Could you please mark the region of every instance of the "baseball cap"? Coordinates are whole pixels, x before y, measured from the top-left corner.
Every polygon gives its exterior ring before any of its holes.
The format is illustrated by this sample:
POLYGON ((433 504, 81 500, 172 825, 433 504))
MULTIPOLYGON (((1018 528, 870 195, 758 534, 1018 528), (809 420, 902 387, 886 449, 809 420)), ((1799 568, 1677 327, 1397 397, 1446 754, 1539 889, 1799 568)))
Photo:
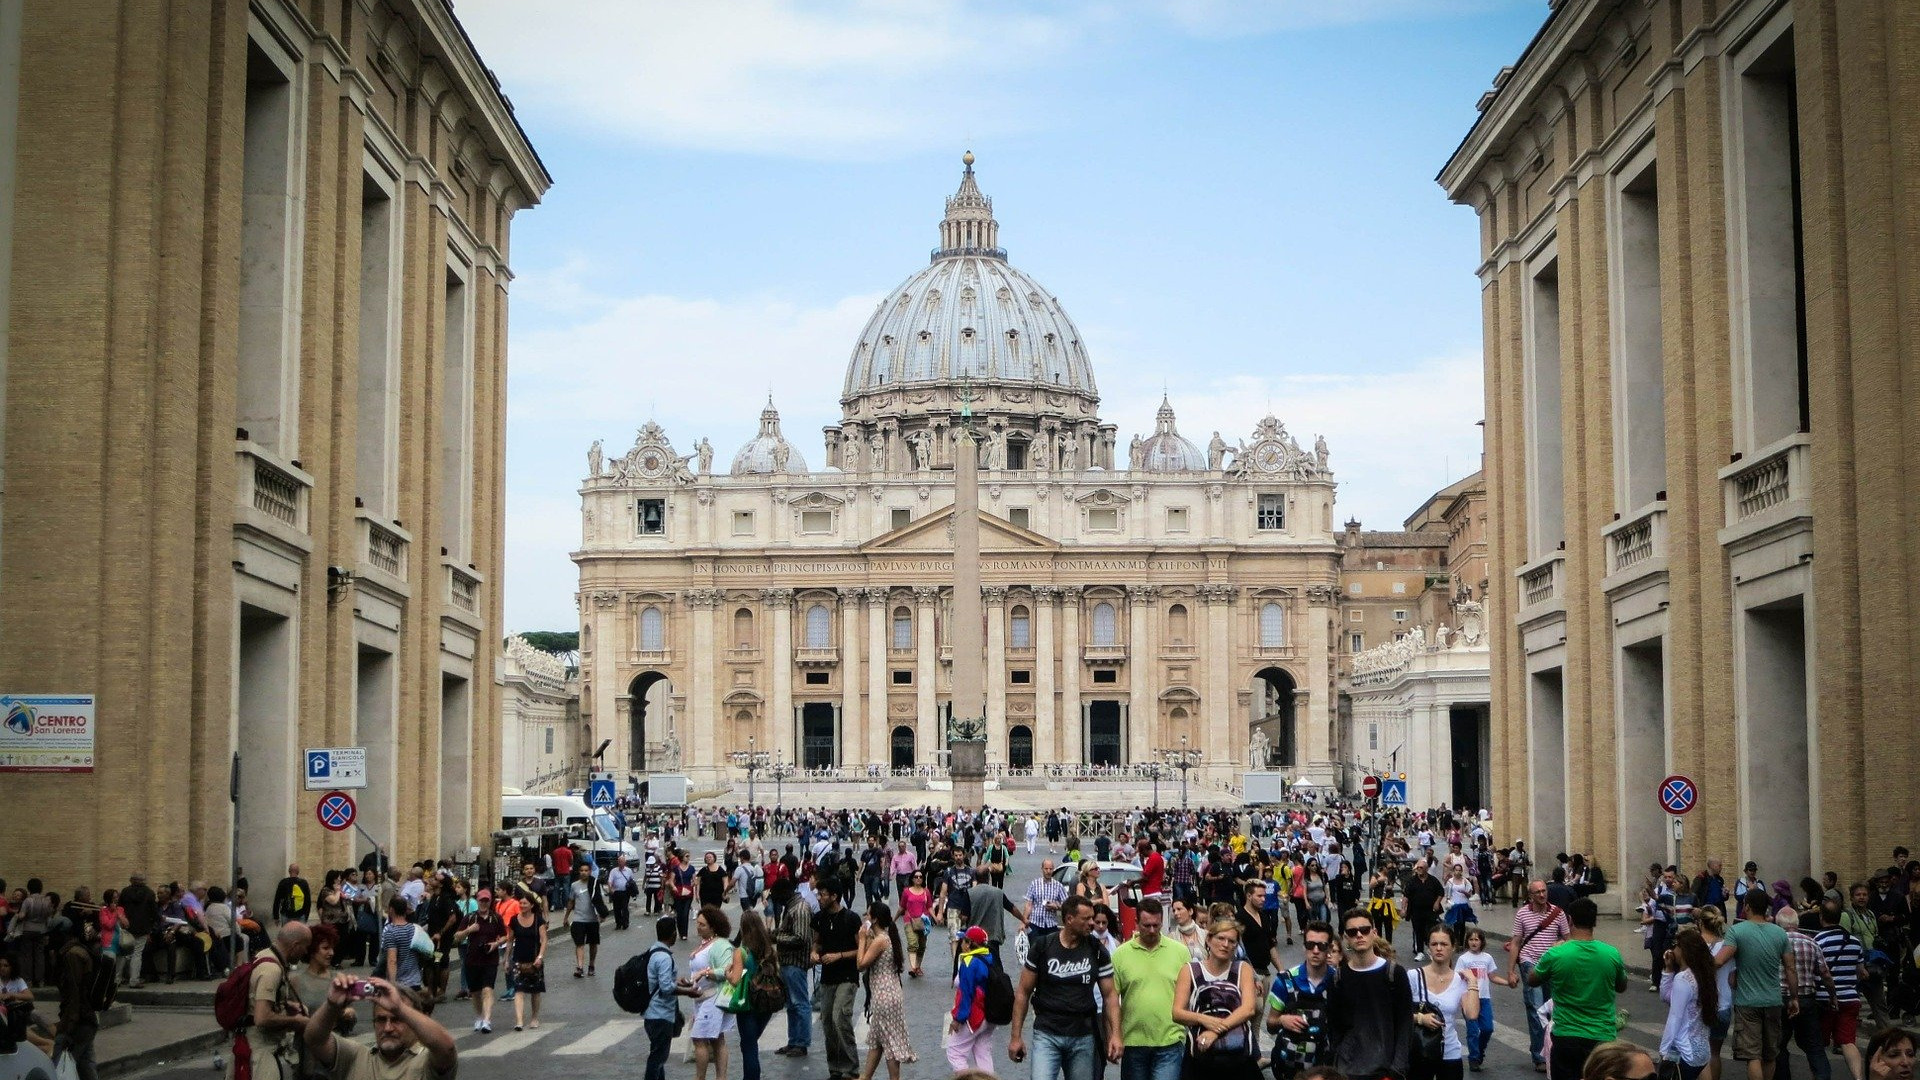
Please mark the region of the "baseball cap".
POLYGON ((1754 861, 1747 861, 1744 866, 1744 870, 1749 871, 1758 871, 1758 864, 1754 861))
POLYGON ((975 926, 969 928, 965 933, 966 940, 974 944, 986 944, 988 940, 988 936, 983 927, 975 926))
POLYGON ((492 889, 482 888, 477 894, 476 899, 480 901, 491 901, 493 897, 492 889))

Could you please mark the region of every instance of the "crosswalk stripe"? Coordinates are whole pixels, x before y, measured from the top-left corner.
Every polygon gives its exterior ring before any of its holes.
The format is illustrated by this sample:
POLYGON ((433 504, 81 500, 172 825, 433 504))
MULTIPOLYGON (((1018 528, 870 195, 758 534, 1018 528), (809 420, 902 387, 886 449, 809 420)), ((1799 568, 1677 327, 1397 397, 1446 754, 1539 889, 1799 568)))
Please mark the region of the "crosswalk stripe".
POLYGON ((613 1019, 602 1023, 587 1035, 566 1046, 555 1049, 552 1053, 556 1056, 582 1056, 598 1054, 612 1047, 641 1029, 642 1020, 613 1019))
POLYGON ((566 1025, 562 1022, 548 1024, 538 1029, 530 1029, 487 1037, 488 1041, 471 1049, 462 1049, 462 1056, 472 1058, 502 1057, 510 1053, 524 1049, 566 1025))

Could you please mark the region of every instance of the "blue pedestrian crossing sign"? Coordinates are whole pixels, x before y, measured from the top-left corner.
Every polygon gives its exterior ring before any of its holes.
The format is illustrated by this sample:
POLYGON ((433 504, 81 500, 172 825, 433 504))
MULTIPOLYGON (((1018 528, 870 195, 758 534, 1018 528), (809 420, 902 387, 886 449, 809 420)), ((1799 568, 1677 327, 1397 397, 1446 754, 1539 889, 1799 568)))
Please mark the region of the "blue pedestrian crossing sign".
POLYGON ((1403 807, 1407 806, 1407 782, 1402 779, 1382 779, 1380 801, 1383 806, 1392 806, 1403 807))
POLYGON ((605 779, 596 778, 589 781, 587 801, 590 807, 597 809, 611 807, 616 803, 615 783, 611 778, 605 779))

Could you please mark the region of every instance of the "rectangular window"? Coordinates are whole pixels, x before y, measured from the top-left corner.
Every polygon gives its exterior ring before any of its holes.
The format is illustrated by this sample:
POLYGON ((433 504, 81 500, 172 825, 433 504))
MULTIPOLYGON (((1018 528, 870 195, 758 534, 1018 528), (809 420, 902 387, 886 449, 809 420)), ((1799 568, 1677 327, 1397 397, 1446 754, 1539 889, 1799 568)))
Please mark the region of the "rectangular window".
POLYGON ((749 537, 754 534, 754 513, 750 511, 735 511, 732 516, 732 535, 736 536, 749 537))
POLYGON ((1008 470, 1019 471, 1024 470, 1028 467, 1027 458, 1028 445, 1024 440, 1012 439, 1007 442, 1006 449, 1006 466, 1008 470))
POLYGON ((1013 612, 1009 620, 1009 646, 1018 649, 1032 648, 1031 632, 1032 628, 1031 619, 1023 607, 1013 612))
POLYGON ((1184 533, 1189 531, 1189 509, 1185 507, 1173 507, 1166 510, 1166 530, 1170 533, 1184 533))
POLYGON ((828 672, 821 671, 809 671, 804 673, 804 681, 806 685, 828 685, 830 677, 828 672))
POLYGON ((1031 529, 1030 521, 1031 517, 1030 509, 1026 507, 1014 507, 1009 509, 1008 520, 1013 524, 1024 529, 1031 529))
POLYGON ((1349 635, 1349 651, 1352 653, 1358 653, 1364 651, 1364 636, 1360 633, 1356 632, 1349 635))
POLYGON ((1394 609, 1393 614, 1394 620, 1398 622, 1405 622, 1408 618, 1408 611, 1405 609, 1394 609))
POLYGON ((1348 611, 1348 621, 1351 623, 1360 623, 1364 621, 1364 609, 1356 608, 1350 608, 1348 611))
POLYGON ((893 685, 911 685, 913 681, 913 673, 911 669, 898 669, 891 672, 893 685))
POLYGON ((1377 751, 1379 748, 1379 726, 1377 722, 1370 722, 1368 726, 1368 749, 1377 751))
POLYGON ((1614 291, 1614 389, 1616 410, 1615 459, 1623 510, 1634 510, 1652 503, 1666 486, 1659 209, 1656 163, 1650 149, 1632 162, 1629 171, 1615 177, 1613 257, 1614 291))
MULTIPOLYGON (((1738 305, 1745 355, 1735 372, 1743 380, 1750 431, 1743 446, 1736 433, 1736 447, 1752 452, 1799 432, 1810 431, 1799 136, 1793 28, 1764 31, 1734 59, 1739 75, 1735 94, 1738 233, 1745 302, 1738 305)), ((1792 16, 1789 9, 1775 17, 1775 26, 1792 16)))
POLYGON ((1110 507, 1103 508, 1095 507, 1087 511, 1088 530, 1093 531, 1115 531, 1119 529, 1118 509, 1110 507))
POLYGON ((1557 258, 1549 258, 1529 275, 1530 300, 1523 311, 1527 324, 1524 339, 1525 350, 1527 414, 1525 438, 1528 509, 1528 550, 1534 560, 1553 553, 1564 539, 1564 478, 1562 452, 1562 412, 1560 308, 1557 258))
POLYGON ((1092 681, 1096 684, 1112 684, 1117 683, 1117 672, 1112 669, 1097 669, 1092 674, 1092 681))
POLYGON ((898 529, 906 527, 912 520, 912 510, 908 508, 901 508, 897 507, 890 510, 890 529, 898 529))
POLYGON ((1022 685, 1031 683, 1032 672, 1029 670, 1010 670, 1010 683, 1022 685))
POLYGON ((544 752, 547 754, 552 754, 554 750, 554 729, 549 725, 545 730, 545 747, 544 752))
POLYGON ((652 498, 643 498, 636 501, 637 516, 636 521, 637 534, 643 536, 661 536, 665 534, 665 516, 666 504, 664 499, 652 498))
POLYGON ((833 527, 833 511, 821 510, 801 511, 800 520, 800 531, 804 534, 821 534, 831 532, 833 527))
POLYGON ((471 301, 467 282, 450 264, 445 271, 443 302, 443 380, 440 410, 442 479, 440 508, 445 523, 444 544, 456 562, 466 563, 473 487, 472 464, 473 401, 470 333, 471 301))
POLYGON ((285 65, 294 61, 249 39, 243 124, 237 394, 237 426, 246 430, 250 440, 290 458, 298 457, 297 428, 298 409, 297 282, 301 162, 296 149, 300 127, 295 114, 297 87, 285 65))
POLYGON ((359 298, 355 490, 367 508, 384 521, 397 516, 393 496, 397 435, 397 414, 394 391, 394 289, 393 256, 397 218, 390 190, 373 175, 363 172, 359 298))
POLYGON ((1283 530, 1285 526, 1284 495, 1278 494, 1258 494, 1256 528, 1263 531, 1272 531, 1283 530))
POLYGON ((892 648, 896 650, 910 650, 914 647, 912 615, 904 608, 897 609, 892 619, 892 648))

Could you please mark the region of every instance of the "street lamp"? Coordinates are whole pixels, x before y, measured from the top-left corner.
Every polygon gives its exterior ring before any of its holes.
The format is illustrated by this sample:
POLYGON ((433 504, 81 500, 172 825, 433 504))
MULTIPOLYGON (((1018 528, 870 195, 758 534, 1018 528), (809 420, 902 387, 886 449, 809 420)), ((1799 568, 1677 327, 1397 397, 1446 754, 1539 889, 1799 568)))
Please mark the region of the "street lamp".
POLYGON ((1189 737, 1182 734, 1179 748, 1163 748, 1158 751, 1168 765, 1179 770, 1181 777, 1181 799, 1183 815, 1188 811, 1188 771, 1196 766, 1203 752, 1189 747, 1189 737))
POLYGON ((783 761, 783 755, 777 755, 774 763, 769 770, 776 781, 776 812, 783 812, 783 781, 795 772, 794 764, 783 761))
POLYGON ((749 750, 731 752, 728 757, 737 765, 742 766, 747 770, 749 781, 749 821, 752 818, 755 800, 755 779, 757 772, 768 766, 770 754, 755 749, 755 736, 749 735, 749 750))

